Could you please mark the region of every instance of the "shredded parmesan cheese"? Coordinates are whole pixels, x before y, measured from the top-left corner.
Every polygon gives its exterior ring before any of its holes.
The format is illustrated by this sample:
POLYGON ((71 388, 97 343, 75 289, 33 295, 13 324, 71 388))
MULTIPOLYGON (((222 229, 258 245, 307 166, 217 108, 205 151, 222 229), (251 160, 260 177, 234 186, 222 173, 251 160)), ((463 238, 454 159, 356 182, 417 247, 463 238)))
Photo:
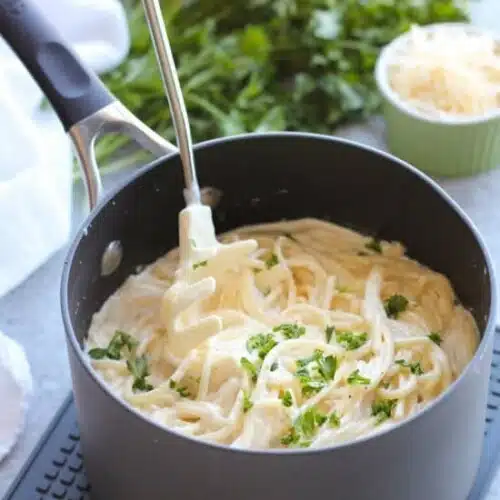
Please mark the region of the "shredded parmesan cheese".
POLYGON ((432 116, 452 116, 471 117, 484 115, 500 107, 500 44, 491 35, 475 31, 462 25, 442 25, 428 29, 416 26, 412 28, 405 44, 394 55, 388 69, 389 84, 402 100, 419 111, 432 116))

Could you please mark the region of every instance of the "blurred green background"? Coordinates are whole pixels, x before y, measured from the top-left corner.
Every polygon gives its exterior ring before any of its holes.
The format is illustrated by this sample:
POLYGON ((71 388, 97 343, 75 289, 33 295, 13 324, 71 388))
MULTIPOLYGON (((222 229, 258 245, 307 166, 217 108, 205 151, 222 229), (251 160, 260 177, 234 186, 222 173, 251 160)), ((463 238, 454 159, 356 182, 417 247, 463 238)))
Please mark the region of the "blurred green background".
MULTIPOLYGON (((380 100, 374 84, 373 70, 380 48, 414 24, 468 20, 466 1, 438 0, 163 0, 162 5, 169 36, 175 56, 195 142, 226 135, 277 130, 297 130, 331 134, 337 125, 366 118, 379 110, 380 100)), ((126 62, 102 78, 113 93, 143 121, 172 142, 174 134, 140 0, 125 0, 131 36, 131 50, 126 62)), ((134 151, 117 159, 115 154, 128 142, 124 136, 111 135, 102 138, 97 145, 97 159, 103 169, 115 170, 141 161, 144 152, 134 151)))

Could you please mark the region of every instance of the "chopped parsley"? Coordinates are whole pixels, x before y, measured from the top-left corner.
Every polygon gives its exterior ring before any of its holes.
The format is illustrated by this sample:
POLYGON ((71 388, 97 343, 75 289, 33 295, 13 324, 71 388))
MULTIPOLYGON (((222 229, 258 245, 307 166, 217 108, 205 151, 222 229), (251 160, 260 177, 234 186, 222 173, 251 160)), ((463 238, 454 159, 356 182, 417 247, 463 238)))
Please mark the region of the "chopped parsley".
POLYGON ((281 324, 273 328, 273 332, 279 332, 287 339, 296 339, 302 336, 307 332, 304 326, 300 326, 297 324, 281 324))
POLYGON ((286 446, 289 446, 293 444, 297 445, 301 447, 306 447, 310 445, 312 439, 323 424, 328 420, 327 416, 320 412, 315 407, 311 407, 303 413, 294 421, 293 426, 287 434, 281 439, 281 443, 286 446))
POLYGON ((272 253, 265 261, 266 268, 269 269, 270 269, 278 264, 279 262, 278 258, 276 254, 272 253))
POLYGON ((287 232, 286 233, 285 231, 284 236, 287 238, 295 242, 297 242, 297 240, 293 237, 291 233, 287 232))
POLYGON ((395 361, 395 363, 403 367, 410 369, 411 373, 417 375, 422 375, 424 372, 420 364, 420 362, 410 363, 402 359, 400 359, 395 361))
POLYGON ((174 380, 170 380, 170 381, 169 385, 171 389, 175 389, 178 394, 182 397, 189 397, 190 393, 187 387, 185 386, 178 387, 176 382, 174 380))
POLYGON ((195 270, 201 267, 205 267, 209 261, 205 260, 193 264, 193 270, 195 270))
POLYGON ((99 359, 108 358, 114 360, 118 360, 122 359, 123 349, 126 348, 128 352, 126 363, 127 367, 134 379, 132 387, 134 391, 138 390, 143 391, 149 391, 153 389, 152 385, 146 382, 146 378, 149 374, 147 359, 145 355, 136 358, 135 352, 138 345, 138 341, 130 335, 120 330, 117 330, 106 348, 96 348, 89 350, 89 356, 93 359, 99 359))
POLYGON ((130 335, 120 330, 116 330, 111 340, 106 348, 96 348, 89 350, 89 356, 93 359, 102 359, 106 357, 113 360, 121 360, 122 350, 126 346, 130 354, 134 351, 138 344, 137 340, 130 335))
POLYGON ((440 335, 436 332, 432 332, 428 337, 429 339, 439 346, 441 345, 442 339, 440 335))
POLYGON ((272 372, 276 371, 278 367, 278 363, 277 362, 273 362, 270 368, 271 373, 272 372))
POLYGON ((106 348, 92 348, 94 349, 90 349, 88 353, 91 358, 97 360, 107 357, 108 353, 108 352, 106 348))
POLYGON ((366 248, 373 251, 377 253, 382 253, 381 241, 376 238, 372 238, 369 242, 365 244, 365 248, 366 248))
POLYGON ((328 418, 328 422, 329 426, 333 428, 337 428, 340 427, 340 419, 336 412, 332 412, 328 418))
POLYGON ((183 386, 178 388, 177 391, 181 397, 189 397, 190 395, 189 391, 188 391, 187 387, 183 386))
POLYGON ((297 369, 295 373, 301 383, 302 393, 304 397, 309 397, 318 392, 327 385, 329 381, 333 380, 337 369, 337 358, 330 355, 325 357, 321 350, 315 350, 311 357, 297 360, 297 369))
POLYGON ((240 361, 242 367, 246 370, 250 377, 253 382, 256 382, 258 377, 259 370, 256 365, 255 365, 245 357, 242 357, 240 361))
POLYGON ((325 329, 326 342, 329 343, 331 339, 333 334, 335 331, 335 327, 333 326, 327 326, 325 329))
POLYGON ((259 358, 263 360, 267 355, 278 343, 275 339, 274 335, 270 334, 264 334, 260 333, 249 338, 246 345, 249 352, 257 350, 259 358))
POLYGON ((407 298, 399 294, 395 294, 388 299, 384 302, 384 306, 386 313, 388 317, 396 319, 400 313, 404 312, 407 308, 409 302, 407 298))
POLYGON ((375 416, 377 419, 377 424, 379 424, 391 417, 392 412, 395 407, 397 403, 397 399, 392 399, 390 400, 379 400, 372 403, 372 416, 375 416))
POLYGON ((295 444, 300 440, 300 436, 295 432, 294 428, 291 428, 289 432, 284 436, 281 438, 280 442, 285 446, 289 446, 293 444, 295 444))
POLYGON ((243 394, 243 412, 246 413, 253 407, 253 403, 250 398, 246 391, 244 391, 243 394))
POLYGON ((336 334, 336 341, 343 347, 347 350, 355 350, 359 348, 367 342, 368 338, 367 333, 362 333, 358 334, 348 331, 337 331, 336 334))
POLYGON ((353 385, 369 385, 372 381, 368 378, 361 376, 359 372, 359 369, 357 369, 351 373, 348 377, 347 380, 348 384, 353 385))
POLYGON ((292 395, 290 390, 285 390, 287 391, 280 391, 279 398, 281 399, 283 406, 287 407, 291 407, 293 403, 292 395))
POLYGON ((133 390, 147 391, 151 391, 154 387, 152 385, 146 382, 146 378, 149 374, 149 370, 146 356, 142 355, 144 356, 136 357, 132 359, 127 360, 127 367, 130 372, 134 378, 133 387, 132 385, 133 390))

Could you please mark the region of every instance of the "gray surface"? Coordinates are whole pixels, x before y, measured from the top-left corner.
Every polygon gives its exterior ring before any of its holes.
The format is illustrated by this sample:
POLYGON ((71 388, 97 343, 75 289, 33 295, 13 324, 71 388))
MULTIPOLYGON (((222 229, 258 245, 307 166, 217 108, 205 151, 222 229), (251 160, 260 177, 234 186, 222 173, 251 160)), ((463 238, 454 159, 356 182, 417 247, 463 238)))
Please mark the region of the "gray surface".
MULTIPOLYGON (((27 458, 70 388, 69 372, 59 307, 59 286, 61 269, 64 259, 65 251, 61 250, 56 255, 15 290, 0 300, 0 329, 19 341, 25 346, 32 369, 36 388, 31 404, 26 429, 13 453, 0 466, 0 499, 27 458)), ((473 219, 480 229, 494 257, 497 258, 496 267, 500 266, 500 169, 480 177, 442 182, 445 187, 473 219)), ((379 119, 375 119, 367 125, 351 127, 342 130, 339 135, 355 139, 367 144, 383 148, 383 122, 379 119)), ((81 192, 77 190, 75 194, 74 226, 80 221, 82 216, 82 203, 81 192)), ((125 174, 120 174, 107 180, 106 185, 113 184, 125 174)))

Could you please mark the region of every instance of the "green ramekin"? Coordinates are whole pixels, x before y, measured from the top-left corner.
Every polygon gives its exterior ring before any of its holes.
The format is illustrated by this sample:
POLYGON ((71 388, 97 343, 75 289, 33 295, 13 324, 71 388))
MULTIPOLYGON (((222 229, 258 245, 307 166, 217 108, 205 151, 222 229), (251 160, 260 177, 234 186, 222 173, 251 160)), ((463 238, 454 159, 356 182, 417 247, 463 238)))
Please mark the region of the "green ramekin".
MULTIPOLYGON (((404 102, 389 85, 387 69, 397 51, 403 50, 409 36, 408 32, 395 39, 381 51, 376 65, 375 76, 378 87, 383 99, 383 109, 386 125, 386 139, 390 152, 430 175, 441 177, 454 177, 469 176, 490 170, 500 165, 500 110, 497 109, 483 116, 470 118, 454 117, 439 118, 427 116, 404 102)), ((447 27, 461 27, 475 33, 485 33, 485 31, 468 24, 460 23, 430 25, 422 28, 430 31, 447 27)))

